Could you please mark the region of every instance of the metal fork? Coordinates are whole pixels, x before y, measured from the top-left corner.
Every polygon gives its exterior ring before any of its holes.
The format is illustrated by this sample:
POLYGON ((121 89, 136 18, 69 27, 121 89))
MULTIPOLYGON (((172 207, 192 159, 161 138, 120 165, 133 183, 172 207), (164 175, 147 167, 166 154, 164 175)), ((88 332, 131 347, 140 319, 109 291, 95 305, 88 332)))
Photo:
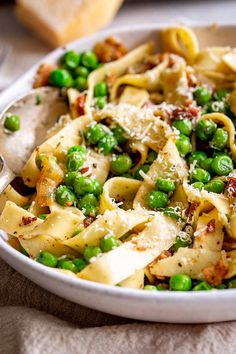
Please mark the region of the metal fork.
POLYGON ((11 48, 8 44, 2 43, 0 43, 0 69, 1 67, 4 63, 7 57, 10 52, 11 48))

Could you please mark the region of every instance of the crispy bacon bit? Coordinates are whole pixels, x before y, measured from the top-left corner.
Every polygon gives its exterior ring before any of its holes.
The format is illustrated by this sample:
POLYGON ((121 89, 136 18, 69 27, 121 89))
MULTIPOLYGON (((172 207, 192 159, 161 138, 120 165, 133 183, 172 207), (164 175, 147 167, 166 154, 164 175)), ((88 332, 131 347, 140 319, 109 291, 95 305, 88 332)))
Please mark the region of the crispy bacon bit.
POLYGON ((81 94, 83 95, 79 95, 77 99, 77 109, 79 116, 80 116, 84 115, 85 111, 84 109, 85 103, 85 95, 81 94))
POLYGON ((211 284, 215 286, 221 285, 222 281, 226 275, 228 270, 228 268, 223 261, 224 260, 219 260, 215 265, 211 265, 203 269, 203 274, 206 281, 211 284))
POLYGON ((33 84, 33 88, 39 88, 37 87, 47 86, 48 84, 48 82, 51 71, 55 69, 56 67, 57 66, 50 64, 44 63, 42 64, 41 64, 36 74, 33 84))
POLYGON ((227 185, 226 190, 230 198, 231 197, 236 197, 236 178, 234 177, 230 177, 229 181, 227 185))
POLYGON ((200 108, 194 106, 190 106, 190 105, 186 107, 179 107, 174 110, 172 114, 172 119, 181 119, 186 118, 192 120, 192 119, 196 119, 200 113, 200 108))
POLYGON ((206 231, 210 233, 214 232, 215 230, 216 225, 215 224, 215 219, 212 219, 208 222, 206 231))
POLYGON ((199 204, 198 202, 193 202, 193 204, 192 202, 186 210, 185 211, 185 215, 189 218, 187 219, 191 219, 191 216, 192 218, 194 212, 199 204))
POLYGON ((83 174, 87 173, 89 171, 89 167, 83 167, 82 169, 81 167, 80 173, 83 174))
POLYGON ((28 225, 37 220, 37 217, 29 217, 23 216, 22 218, 22 222, 24 226, 27 225, 28 225))
POLYGON ((86 217, 83 221, 83 224, 85 228, 89 226, 91 223, 92 225, 92 223, 96 218, 92 216, 88 216, 90 217, 86 217))
POLYGON ((127 48, 116 38, 112 36, 110 36, 103 42, 99 42, 95 45, 94 50, 100 62, 105 63, 107 63, 118 59, 125 55, 127 52, 127 48))

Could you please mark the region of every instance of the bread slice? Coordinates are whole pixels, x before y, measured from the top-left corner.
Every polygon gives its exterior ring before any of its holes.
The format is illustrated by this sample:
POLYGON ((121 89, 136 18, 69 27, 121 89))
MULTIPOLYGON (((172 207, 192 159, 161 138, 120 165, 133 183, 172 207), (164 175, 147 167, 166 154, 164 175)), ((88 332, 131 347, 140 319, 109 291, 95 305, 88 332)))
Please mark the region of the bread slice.
POLYGON ((26 26, 33 31, 42 39, 52 47, 56 47, 64 44, 72 40, 91 33, 107 25, 112 19, 124 0, 32 0, 17 0, 16 5, 16 13, 20 21, 26 26))

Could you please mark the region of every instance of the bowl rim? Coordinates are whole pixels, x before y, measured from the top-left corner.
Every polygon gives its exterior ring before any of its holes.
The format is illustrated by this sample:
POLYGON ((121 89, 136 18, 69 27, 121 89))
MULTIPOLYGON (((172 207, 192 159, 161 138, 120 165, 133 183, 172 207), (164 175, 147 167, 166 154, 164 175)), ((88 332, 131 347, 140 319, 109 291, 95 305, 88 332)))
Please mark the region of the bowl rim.
MULTIPOLYGON (((164 21, 157 24, 153 23, 148 23, 136 24, 117 26, 111 29, 106 29, 97 32, 69 42, 59 47, 52 50, 47 54, 40 59, 22 74, 18 76, 12 84, 3 90, 0 94, 0 102, 5 99, 3 98, 9 95, 13 88, 18 85, 21 81, 29 79, 33 80, 34 76, 33 73, 35 74, 40 64, 44 63, 47 60, 53 59, 58 59, 60 55, 64 53, 66 49, 74 48, 78 43, 82 45, 89 41, 94 41, 98 38, 103 38, 107 36, 114 35, 119 35, 125 32, 146 31, 151 31, 149 30, 157 31, 162 29, 166 27, 186 25, 187 27, 194 28, 204 28, 209 29, 216 26, 226 28, 236 28, 236 23, 228 23, 226 24, 218 22, 210 22, 198 23, 186 24, 183 22, 180 23, 172 22, 169 23, 164 21)), ((1 104, 0 109, 2 110, 1 104)))
MULTIPOLYGON (((30 268, 41 275, 58 281, 76 289, 82 288, 87 291, 91 291, 100 295, 107 295, 112 298, 121 298, 150 301, 154 300, 169 302, 178 302, 182 300, 187 303, 196 304, 203 299, 212 302, 219 302, 220 298, 228 301, 236 299, 236 289, 229 289, 205 291, 186 292, 180 291, 144 291, 140 289, 127 288, 104 284, 73 277, 59 272, 52 268, 47 267, 23 255, 4 240, 0 232, 0 257, 4 253, 16 260, 16 267, 12 266, 17 270, 17 264, 20 263, 24 266, 30 268)), ((64 51, 80 44, 85 44, 89 41, 95 41, 108 35, 119 35, 126 32, 132 33, 136 31, 157 31, 168 26, 177 25, 163 22, 158 24, 137 24, 122 26, 118 26, 111 29, 107 29, 85 37, 72 41, 61 47, 55 49, 44 56, 23 74, 18 77, 15 82, 3 91, 0 95, 0 101, 9 95, 15 86, 28 79, 32 80, 39 65, 51 59, 57 60, 64 51)), ((210 23, 198 23, 188 26, 194 28, 209 28, 214 24, 210 23)), ((219 24, 220 27, 236 29, 236 24, 229 23, 227 24, 219 24)))
MULTIPOLYGON (((29 267, 41 275, 51 279, 55 279, 67 285, 76 289, 83 288, 88 291, 100 294, 108 295, 112 297, 117 297, 117 296, 125 298, 144 300, 144 299, 155 300, 155 299, 168 301, 172 302, 173 301, 183 300, 188 302, 199 302, 197 301, 204 298, 214 301, 219 301, 221 298, 225 300, 235 299, 236 293, 236 289, 226 289, 220 290, 214 289, 210 291, 194 291, 196 292, 189 291, 183 292, 179 291, 143 291, 143 289, 136 289, 104 284, 78 278, 65 274, 61 273, 55 269, 43 265, 32 259, 27 257, 11 246, 0 236, 0 257, 3 250, 11 257, 24 266, 29 267)), ((17 270, 17 262, 16 267, 12 266, 17 270)))

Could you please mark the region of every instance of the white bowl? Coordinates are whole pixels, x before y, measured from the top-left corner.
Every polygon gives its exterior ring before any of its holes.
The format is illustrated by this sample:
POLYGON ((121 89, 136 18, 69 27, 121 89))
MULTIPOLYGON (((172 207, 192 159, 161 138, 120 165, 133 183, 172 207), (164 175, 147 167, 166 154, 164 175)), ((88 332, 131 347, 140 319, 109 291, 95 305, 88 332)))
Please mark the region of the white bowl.
MULTIPOLYGON (((42 265, 26 257, 14 249, 5 241, 4 236, 0 236, 0 256, 10 265, 29 279, 53 293, 73 302, 108 313, 141 320, 176 323, 196 323, 236 320, 236 289, 192 292, 155 292, 109 286, 74 278, 42 265)), ((147 40, 155 40, 157 47, 160 42, 160 27, 153 25, 144 25, 121 28, 113 31, 98 33, 94 35, 68 44, 66 49, 72 48, 81 51, 92 48, 95 43, 111 34, 119 36, 126 45, 131 48, 147 40)), ((236 26, 231 25, 219 27, 198 27, 194 29, 198 36, 201 46, 212 45, 236 45, 236 26)), ((40 63, 38 63, 28 71, 9 88, 0 95, 0 110, 12 100, 26 92, 31 88, 34 75, 40 63)), ((55 62, 65 51, 65 47, 53 51, 40 62, 55 62)))

